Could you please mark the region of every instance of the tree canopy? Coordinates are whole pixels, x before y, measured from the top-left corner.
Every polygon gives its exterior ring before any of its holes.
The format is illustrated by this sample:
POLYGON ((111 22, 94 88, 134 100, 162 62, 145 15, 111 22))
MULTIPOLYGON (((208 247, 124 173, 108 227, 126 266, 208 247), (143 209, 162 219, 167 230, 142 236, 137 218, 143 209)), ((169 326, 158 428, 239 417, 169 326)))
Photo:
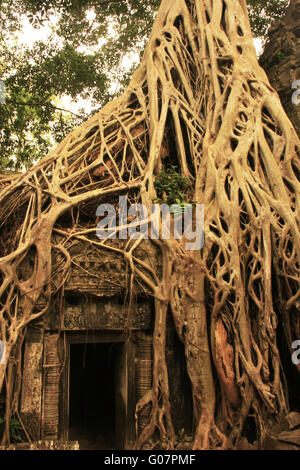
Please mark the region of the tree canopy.
MULTIPOLYGON (((107 102, 123 91, 128 82, 136 63, 129 70, 121 64, 124 56, 134 52, 142 53, 150 33, 156 12, 160 3, 160 0, 96 0, 63 0, 55 1, 13 0, 0 2, 1 54, 0 65, 0 77, 6 84, 6 104, 0 106, 0 169, 25 169, 38 160, 75 127, 85 120, 89 113, 83 108, 74 114, 58 104, 61 97, 66 95, 77 102, 81 97, 89 100, 93 110, 97 111, 107 102), (31 48, 18 41, 16 36, 22 29, 26 18, 35 29, 48 25, 48 35, 31 48)), ((249 0, 248 5, 254 36, 265 37, 268 28, 271 23, 282 16, 289 0, 272 1, 268 0, 249 0)))

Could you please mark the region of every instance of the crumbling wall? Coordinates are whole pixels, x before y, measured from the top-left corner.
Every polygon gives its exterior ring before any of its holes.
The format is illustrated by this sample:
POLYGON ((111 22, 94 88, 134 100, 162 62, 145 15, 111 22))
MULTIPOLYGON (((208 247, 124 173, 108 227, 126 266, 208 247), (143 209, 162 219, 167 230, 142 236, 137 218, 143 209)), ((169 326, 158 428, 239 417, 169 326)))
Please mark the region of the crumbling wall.
POLYGON ((30 443, 22 443, 12 444, 8 446, 0 446, 0 450, 56 450, 79 450, 79 446, 78 442, 74 441, 70 442, 66 441, 37 441, 30 443))

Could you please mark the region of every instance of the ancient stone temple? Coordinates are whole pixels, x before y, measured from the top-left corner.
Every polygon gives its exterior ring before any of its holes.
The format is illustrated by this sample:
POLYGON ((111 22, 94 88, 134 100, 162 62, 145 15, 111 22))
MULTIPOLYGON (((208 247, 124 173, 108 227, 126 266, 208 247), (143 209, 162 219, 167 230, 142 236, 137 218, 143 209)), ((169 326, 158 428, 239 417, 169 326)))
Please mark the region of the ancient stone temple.
MULTIPOLYGON (((152 342, 153 300, 142 287, 137 288, 136 299, 130 313, 125 303, 126 268, 122 257, 99 251, 84 243, 75 243, 71 249, 72 257, 72 266, 63 297, 54 301, 50 312, 42 318, 30 324, 26 333, 21 400, 21 416, 32 441, 59 441, 60 449, 67 441, 79 441, 79 449, 132 449, 136 438, 135 408, 137 401, 151 388, 152 374, 152 342)), ((167 356, 175 421, 178 431, 185 430, 187 437, 191 430, 191 395, 185 370, 183 349, 176 336, 171 320, 169 319, 167 356), (182 383, 186 383, 186 389, 182 390, 182 383)), ((149 406, 139 416, 138 425, 140 431, 147 425, 149 418, 149 406)), ((141 248, 148 257, 146 242, 141 248)))
POLYGON ((260 64, 266 71, 271 84, 278 93, 284 108, 299 135, 300 135, 300 104, 296 104, 295 100, 291 99, 296 92, 296 81, 300 80, 300 0, 292 0, 285 16, 282 20, 270 28, 269 35, 266 46, 260 60, 260 64), (295 88, 292 87, 294 83, 295 88))

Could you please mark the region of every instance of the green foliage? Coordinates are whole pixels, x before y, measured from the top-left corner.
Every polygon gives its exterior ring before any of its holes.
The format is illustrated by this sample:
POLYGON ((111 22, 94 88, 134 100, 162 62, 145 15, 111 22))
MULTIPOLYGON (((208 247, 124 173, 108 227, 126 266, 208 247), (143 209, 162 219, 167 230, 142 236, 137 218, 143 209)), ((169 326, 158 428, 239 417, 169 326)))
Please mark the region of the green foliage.
MULTIPOLYGON (((14 418, 13 417, 10 421, 10 439, 11 443, 16 443, 22 441, 21 434, 23 432, 20 424, 18 420, 14 418)), ((4 417, 0 417, 0 435, 2 435, 4 431, 5 423, 4 417)))

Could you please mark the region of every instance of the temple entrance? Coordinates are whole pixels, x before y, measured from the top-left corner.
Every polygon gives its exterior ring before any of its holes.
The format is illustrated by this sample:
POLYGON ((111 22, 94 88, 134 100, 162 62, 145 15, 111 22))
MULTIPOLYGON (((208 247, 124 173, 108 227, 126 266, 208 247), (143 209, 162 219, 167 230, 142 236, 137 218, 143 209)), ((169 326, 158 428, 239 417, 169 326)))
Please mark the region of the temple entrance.
POLYGON ((69 439, 79 441, 80 449, 122 449, 122 444, 119 437, 120 433, 119 426, 122 419, 122 408, 120 404, 120 393, 122 370, 122 349, 123 343, 113 342, 109 343, 92 343, 70 344, 69 392, 69 439))

